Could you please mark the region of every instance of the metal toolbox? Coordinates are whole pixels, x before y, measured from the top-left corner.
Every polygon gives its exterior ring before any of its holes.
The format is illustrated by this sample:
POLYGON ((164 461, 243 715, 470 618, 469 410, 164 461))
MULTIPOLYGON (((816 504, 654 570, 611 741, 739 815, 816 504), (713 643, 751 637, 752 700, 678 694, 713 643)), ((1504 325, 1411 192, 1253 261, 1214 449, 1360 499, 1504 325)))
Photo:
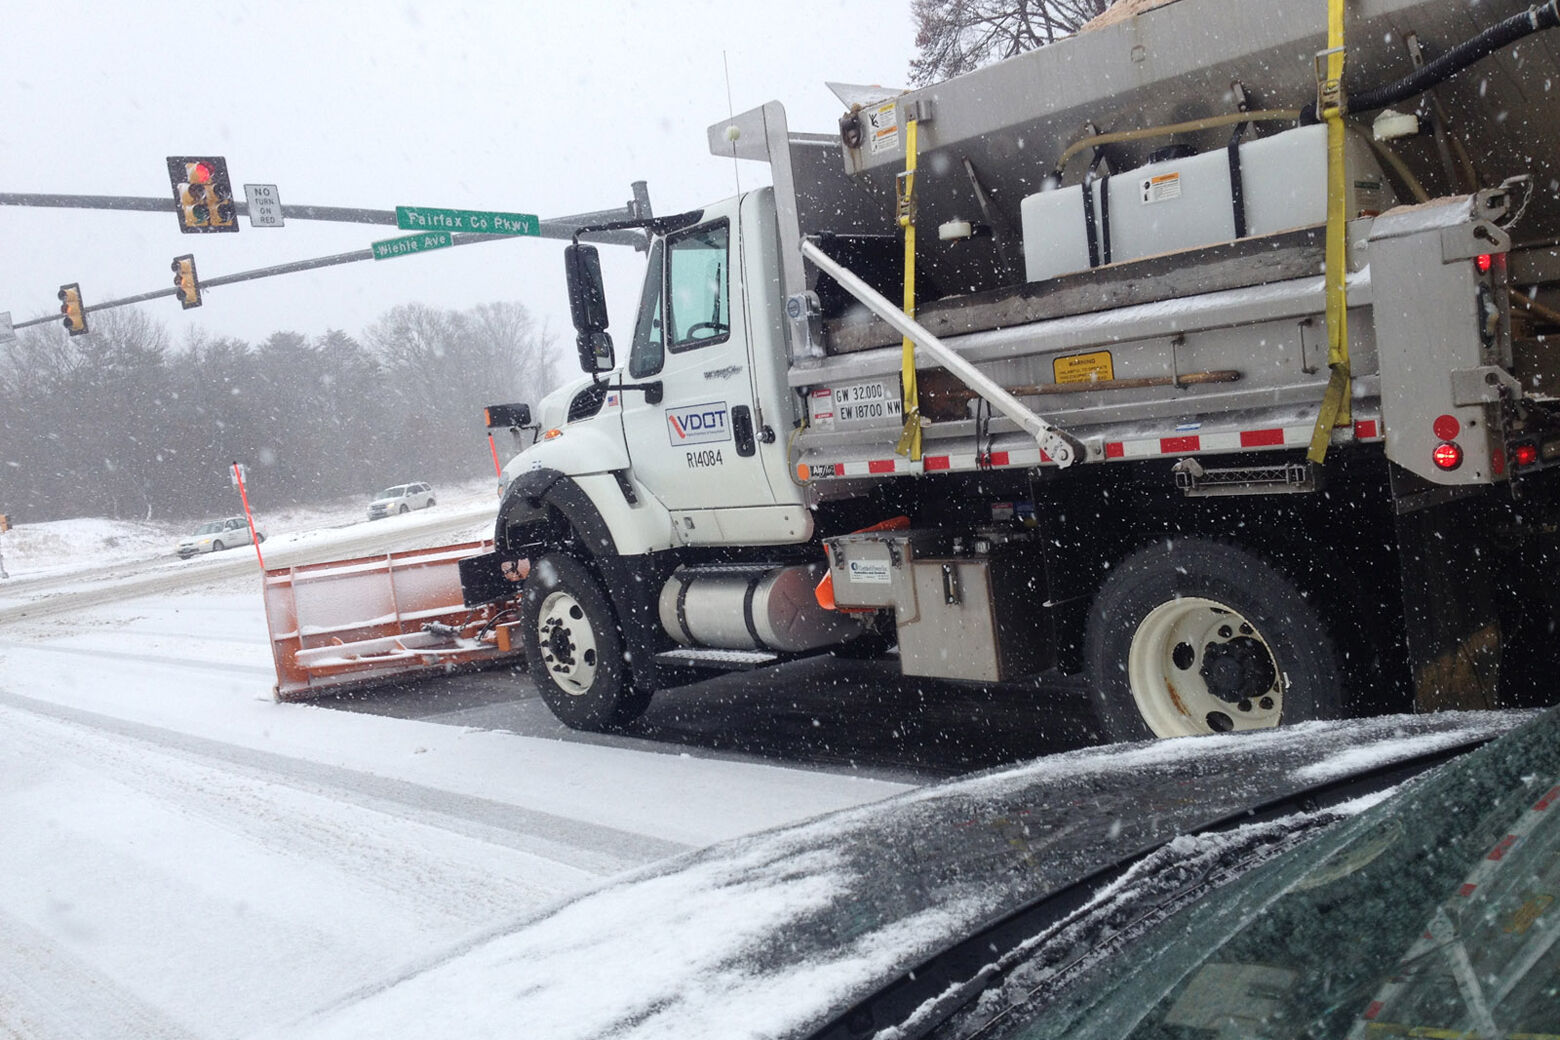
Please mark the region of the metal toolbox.
POLYGON ((986 555, 919 559, 911 567, 916 610, 896 612, 902 674, 982 681, 1002 681, 1034 674, 1053 664, 1053 644, 1042 571, 1028 547, 998 547, 986 555))

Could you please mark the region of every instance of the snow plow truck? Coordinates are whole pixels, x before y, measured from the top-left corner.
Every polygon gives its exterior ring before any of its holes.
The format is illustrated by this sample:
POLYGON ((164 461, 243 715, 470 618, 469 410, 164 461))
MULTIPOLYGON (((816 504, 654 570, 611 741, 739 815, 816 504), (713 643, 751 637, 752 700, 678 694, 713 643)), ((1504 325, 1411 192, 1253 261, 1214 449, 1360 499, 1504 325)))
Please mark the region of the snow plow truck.
MULTIPOLYGON (((1560 646, 1560 90, 1560 0, 1173 0, 946 82, 906 92, 835 85, 846 111, 828 133, 793 133, 775 102, 709 127, 712 155, 767 163, 772 184, 693 211, 581 229, 564 256, 583 378, 536 405, 490 409, 490 426, 524 432, 504 471, 492 544, 442 551, 393 633, 340 619, 311 625, 279 572, 267 577, 282 697, 303 697, 348 682, 521 654, 549 707, 571 728, 609 730, 636 718, 655 695, 718 670, 749 669, 816 653, 896 654, 902 673, 988 684, 1057 669, 1088 674, 1106 736, 1119 739, 1248 730, 1349 714, 1549 703, 1560 646), (648 233, 648 270, 636 315, 610 329, 593 233, 628 225, 648 233)), ((349 615, 340 587, 319 597, 349 615)))

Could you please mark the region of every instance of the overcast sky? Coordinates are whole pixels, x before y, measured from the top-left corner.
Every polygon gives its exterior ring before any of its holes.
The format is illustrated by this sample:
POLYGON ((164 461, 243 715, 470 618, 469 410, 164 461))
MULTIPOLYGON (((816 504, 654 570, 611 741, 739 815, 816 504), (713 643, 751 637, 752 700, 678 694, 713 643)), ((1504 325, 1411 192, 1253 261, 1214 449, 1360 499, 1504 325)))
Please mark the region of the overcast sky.
MULTIPOLYGON (((708 154, 704 128, 727 116, 729 102, 739 112, 773 99, 785 103, 792 130, 832 132, 841 108, 823 81, 903 85, 914 43, 908 0, 795 0, 782 4, 706 0, 351 3, 317 0, 239 4, 0 0, 5 59, 0 65, 0 192, 171 196, 164 159, 171 155, 223 155, 234 183, 275 183, 284 203, 390 208, 400 204, 535 213, 545 218, 622 205, 635 179, 647 180, 654 211, 668 214, 735 193, 733 163, 708 154)), ((87 304, 171 286, 170 259, 191 251, 203 277, 356 249, 402 233, 392 227, 292 221, 283 229, 255 229, 241 217, 238 235, 182 235, 173 214, 0 207, 0 308, 19 322, 55 311, 59 285, 79 281, 87 304)), ((139 305, 167 324, 176 344, 192 325, 256 342, 276 329, 357 331, 396 302, 459 308, 504 298, 523 302, 571 344, 559 242, 518 239, 378 262, 371 261, 209 290, 202 307, 185 313, 171 296, 139 305)), ((614 329, 622 339, 642 274, 642 258, 626 249, 608 247, 614 329)), ((768 180, 765 167, 742 163, 743 188, 768 180)))

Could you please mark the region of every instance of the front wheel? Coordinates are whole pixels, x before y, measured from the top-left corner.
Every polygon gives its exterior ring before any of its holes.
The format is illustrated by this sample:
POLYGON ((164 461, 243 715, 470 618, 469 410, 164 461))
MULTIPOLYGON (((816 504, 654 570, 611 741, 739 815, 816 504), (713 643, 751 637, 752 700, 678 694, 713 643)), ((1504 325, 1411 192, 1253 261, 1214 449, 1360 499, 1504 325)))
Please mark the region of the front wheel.
POLYGON ((623 641, 611 601, 593 574, 578 559, 562 554, 548 554, 536 562, 526 579, 522 597, 522 629, 528 668, 546 704, 570 728, 593 731, 613 730, 635 719, 648 705, 649 697, 631 688, 629 671, 624 658, 623 641))
POLYGON ((225 544, 219 540, 212 543, 212 551, 215 552, 223 551, 225 548, 225 544))
POLYGON ((1323 623, 1293 584, 1264 560, 1221 541, 1169 539, 1126 558, 1104 584, 1091 610, 1086 651, 1101 723, 1107 737, 1117 741, 1272 728, 1300 721, 1341 716, 1343 676, 1334 644, 1323 623))
POLYGON ((410 511, 408 506, 403 503, 399 508, 398 513, 402 515, 406 514, 410 511))

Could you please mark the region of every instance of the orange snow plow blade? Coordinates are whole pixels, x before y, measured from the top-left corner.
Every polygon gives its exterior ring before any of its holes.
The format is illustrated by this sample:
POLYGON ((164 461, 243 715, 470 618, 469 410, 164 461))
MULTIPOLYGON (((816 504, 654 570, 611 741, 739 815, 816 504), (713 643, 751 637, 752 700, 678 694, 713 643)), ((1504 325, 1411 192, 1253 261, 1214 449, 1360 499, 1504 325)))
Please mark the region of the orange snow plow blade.
POLYGON ((279 701, 299 701, 346 688, 383 684, 413 674, 482 666, 520 657, 521 647, 512 630, 519 619, 506 602, 465 607, 459 573, 460 560, 492 550, 492 542, 469 543, 266 570, 264 580, 265 607, 277 677, 275 696, 279 701))

